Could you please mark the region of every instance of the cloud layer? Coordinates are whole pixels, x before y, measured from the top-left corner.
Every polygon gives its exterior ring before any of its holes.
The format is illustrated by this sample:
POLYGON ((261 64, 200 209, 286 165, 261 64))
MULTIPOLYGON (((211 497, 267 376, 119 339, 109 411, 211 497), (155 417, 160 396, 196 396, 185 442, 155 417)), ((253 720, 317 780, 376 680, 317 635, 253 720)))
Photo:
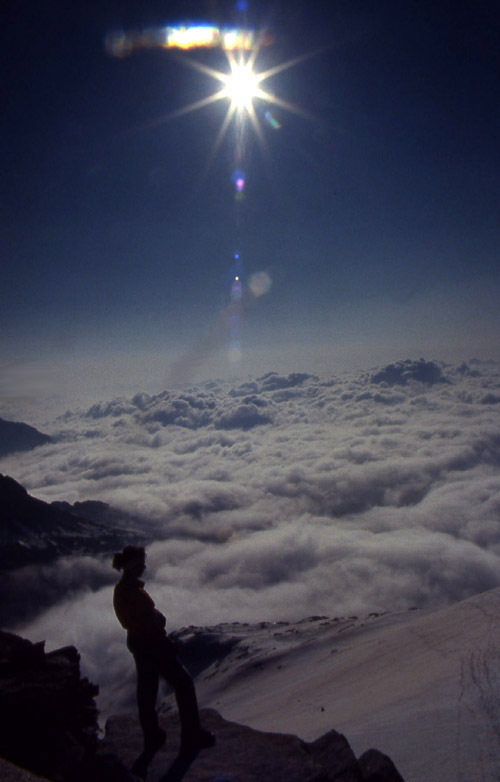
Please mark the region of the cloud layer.
MULTIPOLYGON (((500 369, 495 365, 477 363, 455 367, 421 360, 400 362, 364 373, 325 378, 297 373, 285 376, 274 373, 236 385, 216 380, 181 392, 167 391, 154 397, 144 394, 94 405, 84 413, 68 413, 53 426, 53 442, 34 452, 5 458, 0 465, 34 495, 46 500, 102 500, 141 517, 158 541, 148 549, 148 588, 174 627, 230 621, 297 619, 310 614, 344 615, 440 605, 500 584, 500 419, 500 369)), ((96 680, 106 679, 103 649, 111 649, 128 671, 122 631, 111 612, 111 585, 88 584, 89 562, 75 560, 71 583, 73 591, 81 568, 83 592, 54 607, 25 630, 33 638, 46 637, 49 643, 76 643, 96 680)), ((67 563, 59 581, 63 590, 67 563)), ((52 574, 51 589, 59 582, 52 574)))

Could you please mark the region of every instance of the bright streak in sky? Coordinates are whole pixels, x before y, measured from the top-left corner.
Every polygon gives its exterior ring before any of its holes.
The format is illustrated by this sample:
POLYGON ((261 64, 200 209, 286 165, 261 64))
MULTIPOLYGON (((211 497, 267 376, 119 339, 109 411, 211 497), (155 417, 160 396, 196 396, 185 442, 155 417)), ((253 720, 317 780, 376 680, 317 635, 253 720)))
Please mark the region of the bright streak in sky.
MULTIPOLYGON (((115 57, 122 58, 130 55, 135 51, 154 48, 177 49, 210 48, 219 47, 226 51, 243 50, 251 51, 256 46, 256 35, 254 31, 249 29, 238 29, 220 28, 206 23, 196 25, 187 25, 145 28, 140 30, 131 30, 126 32, 122 30, 111 32, 106 36, 105 47, 108 53, 115 57)), ((261 44, 269 44, 272 40, 268 35, 264 40, 261 35, 261 44)))

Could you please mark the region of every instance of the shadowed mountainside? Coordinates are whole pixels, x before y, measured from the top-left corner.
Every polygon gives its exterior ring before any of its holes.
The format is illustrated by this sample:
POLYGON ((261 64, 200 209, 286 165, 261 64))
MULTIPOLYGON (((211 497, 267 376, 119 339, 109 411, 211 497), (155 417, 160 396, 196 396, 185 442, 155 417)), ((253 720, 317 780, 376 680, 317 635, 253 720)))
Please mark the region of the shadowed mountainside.
POLYGON ((119 513, 102 502, 78 502, 73 505, 63 502, 47 503, 32 496, 12 478, 0 474, 0 572, 2 576, 0 588, 0 626, 10 627, 35 615, 39 609, 56 602, 70 592, 87 587, 95 589, 112 580, 111 573, 103 574, 95 558, 99 554, 108 554, 128 543, 146 543, 145 537, 134 525, 135 520, 119 513), (72 568, 65 568, 62 584, 57 569, 46 568, 61 557, 77 556, 92 556, 85 571, 73 572, 72 568))
POLYGON ((47 503, 30 495, 21 485, 12 478, 0 474, 0 571, 11 570, 33 563, 48 562, 61 555, 82 554, 93 554, 111 550, 125 538, 138 533, 130 528, 108 526, 113 514, 104 503, 75 503, 74 507, 67 503, 47 503), (99 521, 92 520, 90 516, 99 517, 99 521))
POLYGON ((52 442, 52 438, 40 432, 35 428, 25 423, 9 421, 0 418, 0 458, 13 453, 21 451, 27 451, 39 446, 52 442))

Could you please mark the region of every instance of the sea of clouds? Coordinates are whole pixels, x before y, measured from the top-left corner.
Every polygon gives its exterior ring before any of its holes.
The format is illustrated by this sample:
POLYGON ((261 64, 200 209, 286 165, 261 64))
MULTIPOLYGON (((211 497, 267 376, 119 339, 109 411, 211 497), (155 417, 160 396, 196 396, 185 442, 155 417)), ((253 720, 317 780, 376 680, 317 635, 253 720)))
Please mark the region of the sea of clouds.
MULTIPOLYGON (((325 378, 300 373, 267 375, 238 384, 217 380, 187 389, 97 403, 85 411, 69 412, 53 423, 53 444, 1 460, 0 469, 20 482, 31 494, 45 500, 101 500, 135 515, 155 541, 148 549, 147 588, 167 618, 170 629, 192 624, 211 625, 224 621, 292 620, 314 614, 336 616, 439 606, 500 585, 500 366, 477 361, 455 366, 422 360, 403 361, 375 370, 325 378)), ((59 561, 53 568, 31 569, 29 577, 60 591, 63 599, 26 626, 14 628, 33 640, 46 639, 49 647, 75 643, 81 652, 84 669, 104 689, 106 702, 116 703, 131 693, 133 670, 112 606, 112 584, 116 577, 107 561, 81 559, 59 561)))

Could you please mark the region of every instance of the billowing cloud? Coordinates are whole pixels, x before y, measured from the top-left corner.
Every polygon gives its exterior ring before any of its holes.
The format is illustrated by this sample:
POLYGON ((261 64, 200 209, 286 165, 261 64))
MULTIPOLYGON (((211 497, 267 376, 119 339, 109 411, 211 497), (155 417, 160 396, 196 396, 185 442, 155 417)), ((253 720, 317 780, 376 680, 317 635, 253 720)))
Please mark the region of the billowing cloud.
POLYGON ((443 372, 438 363, 431 361, 427 361, 421 359, 417 361, 408 360, 390 364, 373 374, 371 378, 371 382, 377 384, 383 383, 390 386, 395 385, 407 385, 410 381, 415 381, 429 385, 433 385, 437 383, 446 383, 450 382, 443 372))
MULTIPOLYGON (((324 378, 299 373, 283 376, 272 373, 237 385, 219 380, 179 392, 167 391, 155 396, 142 395, 94 406, 84 414, 71 413, 53 424, 51 445, 3 459, 0 467, 42 500, 101 500, 143 519, 148 531, 157 541, 148 548, 148 587, 168 618, 170 627, 231 621, 294 619, 313 614, 344 615, 440 605, 500 584, 500 423, 496 401, 500 394, 500 371, 496 364, 445 366, 436 362, 407 360, 368 372, 324 378)), ((72 598, 51 608, 28 627, 17 628, 34 638, 46 637, 52 644, 77 643, 88 669, 102 685, 114 678, 106 673, 111 647, 124 671, 129 671, 123 635, 112 612, 110 580, 117 574, 103 575, 110 563, 100 563, 94 570, 82 560, 70 583, 65 562, 56 563, 53 574, 44 573, 54 593, 69 587, 72 598)))

